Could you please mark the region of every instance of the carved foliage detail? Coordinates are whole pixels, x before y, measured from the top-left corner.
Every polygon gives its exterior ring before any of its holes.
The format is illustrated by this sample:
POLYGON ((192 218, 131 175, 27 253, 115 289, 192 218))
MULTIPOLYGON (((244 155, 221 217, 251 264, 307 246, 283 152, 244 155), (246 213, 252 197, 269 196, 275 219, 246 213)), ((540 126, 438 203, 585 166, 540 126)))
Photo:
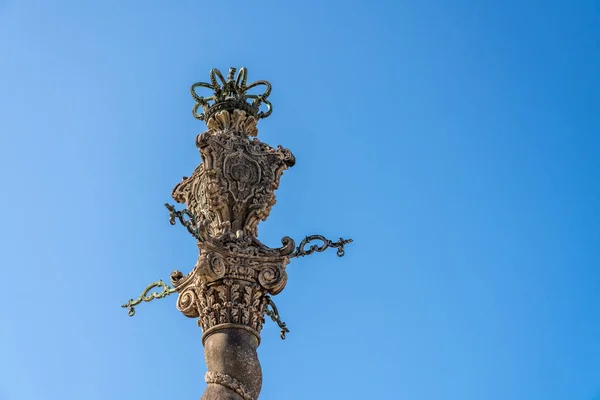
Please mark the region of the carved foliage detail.
POLYGON ((201 328, 205 331, 217 325, 229 323, 245 325, 260 333, 264 320, 265 309, 267 302, 266 294, 265 290, 260 288, 259 285, 248 282, 230 279, 223 279, 222 284, 212 285, 202 284, 197 288, 199 301, 200 317, 198 322, 201 328))
POLYGON ((264 320, 265 308, 268 302, 268 294, 277 294, 283 290, 287 282, 287 273, 285 268, 289 260, 286 256, 260 256, 240 254, 221 250, 217 251, 206 243, 199 243, 201 250, 196 267, 185 277, 179 272, 174 272, 171 276, 171 281, 179 293, 177 308, 185 315, 192 318, 199 318, 198 324, 205 330, 220 324, 230 323, 245 325, 260 333, 264 320))
POLYGON ((241 231, 247 235, 256 237, 258 223, 267 218, 275 201, 274 193, 278 186, 283 171, 295 163, 294 157, 290 151, 280 146, 276 149, 254 138, 248 137, 256 134, 256 119, 239 109, 232 112, 222 111, 209 120, 209 130, 199 135, 196 142, 203 160, 202 164, 195 170, 191 177, 186 178, 173 189, 173 197, 177 202, 184 203, 200 220, 205 221, 209 236, 215 238, 241 231))

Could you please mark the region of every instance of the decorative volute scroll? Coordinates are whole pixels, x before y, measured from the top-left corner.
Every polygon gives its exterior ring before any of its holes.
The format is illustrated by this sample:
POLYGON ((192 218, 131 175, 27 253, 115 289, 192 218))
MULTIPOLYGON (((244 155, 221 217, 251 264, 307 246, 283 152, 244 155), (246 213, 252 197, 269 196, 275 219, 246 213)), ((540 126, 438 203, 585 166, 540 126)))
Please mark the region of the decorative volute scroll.
POLYGON ((236 76, 234 68, 230 68, 227 80, 216 68, 210 71, 210 82, 197 82, 192 85, 191 92, 196 103, 193 109, 193 116, 206 122, 208 130, 196 137, 196 144, 203 162, 188 176, 173 188, 172 196, 176 202, 186 205, 180 212, 168 204, 171 225, 179 220, 196 239, 199 255, 195 266, 187 275, 175 270, 171 275, 172 288, 160 281, 148 286, 139 298, 122 305, 133 315, 136 304, 178 293, 177 308, 187 317, 196 318, 203 332, 202 338, 208 370, 206 377, 207 387, 202 400, 231 399, 257 399, 261 389, 262 375, 256 352, 266 314, 280 326, 282 340, 288 330, 271 298, 285 288, 288 279, 286 268, 291 258, 304 256, 333 247, 341 258, 344 254, 344 247, 351 239, 333 242, 320 235, 307 236, 297 248, 292 238, 284 237, 280 248, 268 248, 257 239, 258 223, 266 220, 275 202, 275 194, 284 171, 295 164, 295 158, 289 150, 280 146, 272 147, 257 138, 257 120, 269 116, 272 110, 268 97, 272 87, 266 80, 247 84, 247 70, 243 67, 236 76), (196 90, 200 88, 207 88, 213 91, 209 97, 201 97, 196 90), (263 94, 248 94, 249 89, 265 87, 263 94), (161 288, 163 292, 149 293, 152 288, 161 288), (318 240, 322 245, 309 244, 318 240))

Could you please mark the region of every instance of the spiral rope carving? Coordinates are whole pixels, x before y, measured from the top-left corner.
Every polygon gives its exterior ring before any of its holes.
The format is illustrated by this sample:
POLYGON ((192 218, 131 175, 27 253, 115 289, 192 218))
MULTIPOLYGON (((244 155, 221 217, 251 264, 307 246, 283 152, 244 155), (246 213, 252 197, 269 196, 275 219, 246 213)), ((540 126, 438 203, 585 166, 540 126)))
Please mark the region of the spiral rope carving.
POLYGON ((216 372, 208 371, 205 375, 205 382, 208 384, 218 384, 226 387, 233 391, 245 400, 254 400, 254 398, 244 384, 238 380, 234 378, 229 375, 216 372))

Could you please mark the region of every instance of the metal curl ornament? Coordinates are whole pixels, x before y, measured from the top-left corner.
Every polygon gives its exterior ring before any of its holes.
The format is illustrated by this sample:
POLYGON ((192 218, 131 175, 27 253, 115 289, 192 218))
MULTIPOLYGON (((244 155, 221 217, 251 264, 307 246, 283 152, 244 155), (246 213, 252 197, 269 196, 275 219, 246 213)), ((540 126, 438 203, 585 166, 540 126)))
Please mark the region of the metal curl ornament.
POLYGON ((260 80, 247 85, 247 69, 243 66, 235 77, 236 68, 230 68, 226 80, 218 69, 214 68, 210 70, 210 83, 204 82, 197 82, 192 85, 190 89, 191 95, 196 102, 192 112, 194 117, 200 120, 207 121, 219 111, 223 110, 227 110, 231 111, 235 109, 244 110, 249 114, 259 119, 268 117, 272 111, 272 104, 267 99, 273 89, 268 81, 260 80), (213 95, 206 97, 198 95, 196 88, 205 88, 213 90, 213 95), (249 94, 248 91, 259 86, 265 86, 265 91, 261 94, 249 94), (268 109, 265 111, 260 111, 260 107, 263 103, 268 109), (201 107, 204 112, 199 112, 201 107), (253 100, 249 104, 248 100, 253 100))
POLYGON ((299 245, 295 250, 290 256, 290 258, 295 257, 301 257, 309 255, 315 252, 321 252, 325 251, 328 247, 337 248, 337 252, 336 253, 338 257, 343 257, 345 254, 344 246, 354 241, 351 239, 346 239, 340 238, 336 243, 330 240, 321 235, 311 235, 304 238, 299 245), (306 247, 310 242, 315 240, 319 240, 324 243, 320 246, 315 244, 311 245, 307 250, 306 247))
POLYGON ((278 310, 270 296, 266 296, 266 301, 267 303, 265 309, 265 314, 269 316, 279 327, 281 329, 280 334, 281 339, 285 341, 286 333, 290 332, 285 323, 281 319, 278 310))
POLYGON ((121 306, 123 308, 129 308, 128 315, 131 317, 135 315, 135 306, 139 304, 143 301, 145 302, 149 302, 155 299, 158 299, 166 297, 177 291, 172 288, 161 280, 160 280, 147 286, 142 293, 136 300, 130 299, 128 303, 121 306), (147 294, 154 288, 160 288, 163 290, 160 292, 154 292, 147 294))
POLYGON ((183 226, 187 229, 189 233, 193 235, 198 241, 203 242, 205 241, 204 237, 200 234, 201 228, 198 223, 195 215, 190 211, 186 209, 179 211, 176 210, 175 207, 165 202, 165 206, 169 211, 169 221, 171 225, 176 225, 176 217, 183 226), (186 217, 190 219, 186 219, 186 217))

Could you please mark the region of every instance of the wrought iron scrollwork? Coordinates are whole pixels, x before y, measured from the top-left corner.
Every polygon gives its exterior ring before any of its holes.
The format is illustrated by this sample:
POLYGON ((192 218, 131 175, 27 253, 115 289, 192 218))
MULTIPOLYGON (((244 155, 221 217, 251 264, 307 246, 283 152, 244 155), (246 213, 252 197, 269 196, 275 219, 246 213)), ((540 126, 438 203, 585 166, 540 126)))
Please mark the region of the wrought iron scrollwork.
POLYGON ((344 246, 352 242, 352 239, 346 239, 340 238, 338 241, 334 242, 328 239, 321 235, 312 235, 305 237, 299 245, 295 250, 289 257, 302 257, 311 254, 315 252, 322 252, 330 247, 337 248, 337 252, 336 254, 340 257, 344 256, 345 253, 344 246), (306 247, 310 242, 316 240, 324 242, 321 246, 315 244, 311 245, 307 250, 306 247))
POLYGON ((155 299, 158 299, 166 297, 177 291, 172 288, 161 280, 160 280, 147 286, 142 293, 136 300, 130 299, 128 303, 121 306, 123 308, 129 308, 128 315, 131 317, 135 315, 135 306, 139 304, 143 301, 145 302, 149 302, 155 299), (153 288, 161 288, 163 291, 149 293, 153 288))
POLYGON ((194 117, 200 120, 208 121, 217 111, 224 109, 238 109, 243 110, 260 119, 268 117, 272 111, 272 105, 267 99, 271 92, 272 88, 269 82, 262 80, 247 84, 247 69, 242 67, 235 78, 236 68, 230 68, 226 80, 218 69, 214 68, 210 70, 210 83, 206 82, 197 82, 192 85, 190 89, 191 94, 196 103, 193 109, 193 113, 194 117), (203 87, 213 90, 213 95, 208 97, 199 96, 195 89, 203 87), (248 91, 259 86, 265 86, 265 91, 261 94, 249 94, 248 91), (261 104, 267 105, 267 111, 259 111, 261 104), (198 113, 201 106, 205 113, 198 113), (249 104, 247 100, 253 100, 249 104))
POLYGON ((278 310, 274 303, 270 297, 271 296, 266 296, 267 302, 267 307, 265 308, 265 312, 279 327, 281 329, 280 334, 281 339, 285 341, 286 333, 290 332, 285 323, 281 321, 280 314, 279 316, 278 310))
POLYGON ((169 211, 170 219, 169 221, 171 225, 176 225, 176 219, 178 219, 183 226, 187 229, 189 233, 193 235, 198 241, 203 242, 206 240, 204 238, 201 234, 199 225, 196 216, 190 211, 186 209, 179 211, 176 210, 175 207, 165 202, 165 206, 169 211))

